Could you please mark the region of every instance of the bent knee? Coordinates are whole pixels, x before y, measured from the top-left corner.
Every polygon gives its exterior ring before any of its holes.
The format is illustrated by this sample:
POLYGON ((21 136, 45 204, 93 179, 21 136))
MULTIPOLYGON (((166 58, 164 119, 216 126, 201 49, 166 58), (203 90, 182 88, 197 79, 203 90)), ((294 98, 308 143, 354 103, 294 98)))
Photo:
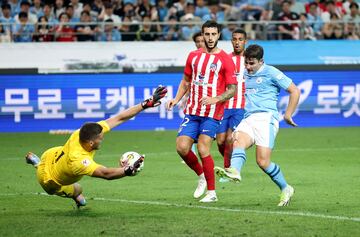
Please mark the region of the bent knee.
POLYGON ((183 143, 177 143, 176 148, 177 152, 180 156, 184 156, 188 154, 191 148, 191 146, 190 148, 187 144, 183 143))
POLYGON ((256 161, 258 165, 261 169, 266 169, 270 164, 270 160, 264 159, 257 159, 256 161))
POLYGON ((250 136, 245 133, 237 131, 236 132, 235 131, 231 137, 232 141, 234 147, 246 149, 252 146, 253 145, 253 141, 250 136))

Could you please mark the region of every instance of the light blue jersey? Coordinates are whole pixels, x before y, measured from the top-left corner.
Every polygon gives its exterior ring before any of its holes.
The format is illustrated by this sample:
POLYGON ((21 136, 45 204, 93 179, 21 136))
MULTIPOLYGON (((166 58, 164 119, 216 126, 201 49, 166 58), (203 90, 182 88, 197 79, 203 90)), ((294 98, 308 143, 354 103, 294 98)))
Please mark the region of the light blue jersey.
POLYGON ((254 74, 248 74, 246 69, 244 73, 246 93, 245 94, 246 101, 245 110, 245 118, 249 116, 254 113, 263 112, 271 112, 275 119, 279 120, 279 116, 277 106, 278 96, 281 88, 287 90, 292 82, 293 81, 281 72, 281 71, 274 67, 269 65, 263 64, 258 71, 254 74))

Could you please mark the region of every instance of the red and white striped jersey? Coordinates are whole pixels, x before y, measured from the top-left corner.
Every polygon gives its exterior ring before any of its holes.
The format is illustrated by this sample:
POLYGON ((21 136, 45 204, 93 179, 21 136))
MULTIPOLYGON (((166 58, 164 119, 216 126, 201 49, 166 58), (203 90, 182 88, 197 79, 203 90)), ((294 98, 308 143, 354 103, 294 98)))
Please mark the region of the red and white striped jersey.
POLYGON ((207 96, 210 97, 215 97, 224 93, 228 84, 237 84, 235 72, 234 64, 230 57, 223 50, 216 54, 209 54, 200 49, 190 53, 187 59, 186 65, 183 73, 191 80, 191 84, 189 97, 184 112, 185 114, 201 116, 202 117, 210 117, 218 120, 222 119, 224 111, 225 102, 212 105, 201 105, 200 99, 207 96))
POLYGON ((225 104, 225 109, 244 109, 245 107, 245 90, 244 69, 245 69, 244 62, 244 56, 242 55, 236 55, 233 53, 229 54, 229 55, 232 59, 235 65, 235 72, 237 79, 238 82, 237 87, 237 91, 233 97, 227 101, 226 106, 225 104))

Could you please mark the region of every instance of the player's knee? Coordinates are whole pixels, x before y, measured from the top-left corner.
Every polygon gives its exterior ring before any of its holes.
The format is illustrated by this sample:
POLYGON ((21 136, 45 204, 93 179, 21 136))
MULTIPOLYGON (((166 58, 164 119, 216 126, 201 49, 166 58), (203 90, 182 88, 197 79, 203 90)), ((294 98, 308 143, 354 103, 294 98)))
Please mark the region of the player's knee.
POLYGON ((226 136, 217 135, 216 138, 217 145, 220 146, 224 145, 226 140, 225 137, 226 136))
POLYGON ((186 156, 189 152, 191 148, 191 146, 190 148, 187 144, 179 142, 176 145, 176 149, 178 154, 183 157, 184 156, 186 156))
POLYGON ((232 137, 232 141, 231 141, 233 145, 233 148, 239 148, 246 149, 251 146, 250 142, 248 142, 242 137, 241 137, 240 133, 234 133, 232 137))
POLYGON ((265 159, 259 159, 259 157, 256 161, 258 165, 261 169, 265 169, 269 166, 270 162, 269 160, 265 159))
POLYGON ((243 142, 241 140, 235 139, 236 140, 232 140, 233 148, 244 148, 243 142))
POLYGON ((199 144, 198 145, 198 152, 200 156, 200 157, 204 158, 202 157, 207 157, 210 153, 210 151, 207 146, 199 144))
POLYGON ((233 142, 233 140, 232 135, 230 135, 226 137, 226 144, 232 144, 233 142))
POLYGON ((217 146, 220 147, 224 145, 225 145, 225 140, 217 140, 217 146))

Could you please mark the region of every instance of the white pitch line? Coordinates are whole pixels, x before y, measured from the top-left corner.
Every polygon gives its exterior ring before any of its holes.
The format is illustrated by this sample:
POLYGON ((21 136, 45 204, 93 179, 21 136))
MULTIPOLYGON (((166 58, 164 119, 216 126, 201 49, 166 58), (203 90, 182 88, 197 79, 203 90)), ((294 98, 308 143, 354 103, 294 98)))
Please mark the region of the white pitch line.
MULTIPOLYGON (((345 221, 360 222, 360 217, 335 216, 329 215, 320 214, 308 212, 304 212, 278 211, 268 211, 245 209, 228 208, 209 206, 191 205, 172 203, 154 201, 132 200, 120 199, 106 198, 96 197, 89 199, 95 201, 116 202, 129 203, 143 205, 164 206, 180 208, 198 209, 202 209, 212 211, 232 212, 247 213, 261 214, 270 215, 280 215, 287 216, 306 217, 315 218, 336 220, 341 221, 345 221)), ((11 193, 7 194, 0 194, 0 196, 11 196, 32 195, 37 195, 52 196, 45 193, 26 193, 22 194, 11 193)))

